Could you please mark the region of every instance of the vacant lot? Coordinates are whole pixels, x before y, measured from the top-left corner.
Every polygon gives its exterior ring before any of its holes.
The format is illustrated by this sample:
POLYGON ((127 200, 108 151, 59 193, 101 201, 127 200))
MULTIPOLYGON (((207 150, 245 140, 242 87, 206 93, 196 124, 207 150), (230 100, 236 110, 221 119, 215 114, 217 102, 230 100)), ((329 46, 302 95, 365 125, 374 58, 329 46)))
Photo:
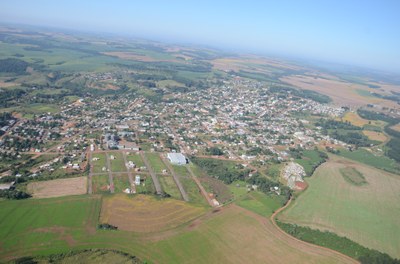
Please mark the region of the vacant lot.
POLYGON ((107 175, 93 175, 92 178, 92 183, 93 193, 99 194, 103 193, 107 193, 111 192, 109 190, 110 183, 109 185, 109 176, 107 175))
POLYGON ((117 174, 119 175, 114 174, 113 179, 114 189, 115 193, 122 193, 126 188, 130 188, 130 184, 129 179, 127 174, 117 174))
MULTIPOLYGON (((294 203, 289 209, 283 212, 279 217, 282 221, 318 229, 331 231, 341 236, 345 236, 362 245, 387 253, 396 258, 400 258, 400 205, 399 201, 400 179, 397 175, 390 174, 343 158, 333 158, 328 162, 322 165, 308 181, 309 187, 294 203), (345 180, 342 174, 343 170, 349 171, 349 167, 356 169, 368 183, 361 186, 357 186, 345 180)), ((363 180, 359 176, 357 180, 363 180)))
POLYGON ((122 154, 123 153, 115 152, 114 152, 106 154, 109 156, 111 165, 111 171, 114 172, 126 172, 127 170, 122 154))
POLYGON ((134 197, 121 194, 110 197, 103 198, 103 204, 101 212, 101 222, 105 222, 117 226, 122 230, 138 232, 155 232, 176 227, 197 217, 204 213, 205 209, 201 207, 190 205, 182 201, 171 199, 157 200, 150 196, 138 195, 134 197))
POLYGON ((131 154, 127 155, 127 161, 131 161, 137 166, 135 167, 139 167, 145 166, 145 165, 139 154, 140 153, 129 153, 131 154))
POLYGON ((93 168, 93 173, 100 173, 104 172, 103 169, 107 167, 106 164, 106 157, 104 153, 95 153, 97 154, 93 154, 92 157, 91 165, 93 168), (96 160, 97 158, 99 160, 96 160), (95 160, 93 160, 94 158, 95 160))
POLYGON ((154 172, 157 173, 162 173, 163 170, 167 170, 167 168, 165 164, 163 162, 159 155, 159 153, 147 153, 145 154, 149 162, 151 167, 152 167, 154 172))
POLYGON ((36 182, 32 182, 28 184, 27 189, 29 193, 32 193, 33 198, 42 198, 57 197, 71 195, 76 195, 85 194, 87 191, 87 177, 78 177, 76 178, 59 179, 53 180, 36 182))
POLYGON ((180 192, 172 176, 168 175, 159 175, 158 178, 163 189, 165 193, 169 194, 172 197, 176 199, 182 199, 181 193, 180 192))

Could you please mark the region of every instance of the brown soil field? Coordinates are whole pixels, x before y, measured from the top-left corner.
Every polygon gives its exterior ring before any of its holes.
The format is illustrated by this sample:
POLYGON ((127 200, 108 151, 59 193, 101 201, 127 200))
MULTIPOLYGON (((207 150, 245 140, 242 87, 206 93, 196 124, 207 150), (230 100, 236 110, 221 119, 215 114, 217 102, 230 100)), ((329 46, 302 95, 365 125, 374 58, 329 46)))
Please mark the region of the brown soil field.
POLYGON ((400 124, 397 124, 397 125, 390 127, 393 129, 400 132, 400 124))
POLYGON ((347 121, 356 126, 362 127, 363 126, 367 124, 368 124, 369 120, 364 119, 360 117, 357 113, 353 112, 347 112, 342 119, 344 120, 342 121, 347 121))
POLYGON ((373 90, 364 85, 356 84, 351 83, 335 79, 329 79, 321 78, 317 76, 295 75, 291 75, 280 78, 281 81, 302 89, 312 90, 326 95, 332 98, 333 102, 340 105, 355 106, 353 107, 369 104, 367 103, 374 104, 383 105, 387 107, 398 108, 399 106, 395 102, 374 97, 370 96, 363 96, 358 93, 357 94, 357 90, 374 91, 373 90))
POLYGON ((15 86, 18 84, 13 82, 8 82, 0 81, 0 88, 5 88, 15 86))
POLYGON ((72 195, 78 195, 87 193, 87 177, 79 177, 75 178, 60 179, 47 181, 32 182, 28 184, 27 189, 29 193, 32 193, 33 198, 41 198, 58 197, 72 195))
POLYGON ((280 69, 285 69, 296 70, 301 68, 294 65, 282 63, 283 62, 273 60, 271 59, 263 58, 255 56, 245 56, 247 57, 233 58, 222 58, 211 61, 215 69, 224 70, 235 70, 233 71, 245 70, 267 74, 272 72, 264 68, 258 68, 253 65, 268 66, 280 69))
POLYGON ((102 210, 101 211, 100 221, 104 223, 108 223, 118 227, 121 230, 139 232, 157 232, 163 230, 174 228, 198 217, 205 212, 205 208, 201 207, 197 207, 178 200, 172 199, 157 200, 156 198, 144 195, 130 196, 121 194, 103 198, 102 210))
POLYGON ((384 142, 388 139, 386 135, 384 133, 380 132, 372 131, 368 131, 364 130, 363 133, 365 135, 371 140, 375 140, 379 141, 384 142))
POLYGON ((175 62, 180 62, 177 60, 162 60, 153 58, 148 56, 137 54, 133 52, 102 52, 102 54, 110 56, 119 57, 117 58, 132 60, 146 62, 158 62, 162 61, 175 62))

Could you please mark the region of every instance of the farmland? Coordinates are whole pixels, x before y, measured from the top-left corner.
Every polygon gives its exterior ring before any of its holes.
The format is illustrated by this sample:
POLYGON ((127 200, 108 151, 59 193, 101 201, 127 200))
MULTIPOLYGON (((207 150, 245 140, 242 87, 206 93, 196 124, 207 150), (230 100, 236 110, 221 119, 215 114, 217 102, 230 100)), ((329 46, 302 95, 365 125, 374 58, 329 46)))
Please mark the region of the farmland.
POLYGON ((27 189, 29 193, 32 193, 33 198, 44 198, 65 196, 70 195, 74 195, 85 194, 87 191, 87 177, 77 177, 79 178, 55 179, 57 180, 44 181, 32 182, 28 184, 27 189))
POLYGON ((122 230, 138 232, 154 232, 173 228, 196 218, 206 211, 204 208, 191 205, 184 202, 171 199, 166 199, 160 201, 150 196, 139 195, 134 197, 130 197, 125 195, 115 195, 111 197, 104 197, 103 202, 100 219, 101 222, 111 224, 116 226, 122 230))
POLYGON ((135 229, 131 231, 116 230, 118 231, 96 230, 101 203, 100 196, 52 198, 43 200, 1 201, 0 218, 6 223, 0 231, 1 250, 0 259, 4 260, 27 255, 41 255, 56 254, 72 250, 106 248, 123 251, 153 263, 214 263, 218 262, 255 263, 297 262, 320 263, 354 263, 349 259, 330 251, 299 242, 280 232, 265 218, 236 206, 230 206, 204 215, 204 209, 191 206, 186 203, 169 199, 158 201, 148 196, 140 196, 133 198, 123 195, 114 195, 103 198, 106 205, 111 202, 119 208, 131 208, 132 211, 118 211, 123 214, 137 214, 136 225, 126 222, 120 229, 135 229), (173 215, 174 221, 162 221, 171 218, 167 211, 177 206, 181 206, 180 213, 173 215), (174 229, 155 233, 150 231, 178 226, 174 229), (191 210, 192 215, 182 214, 186 209, 191 210), (198 217, 186 224, 184 222, 194 217, 198 217), (154 218, 155 214, 165 218, 154 218))
POLYGON ((398 176, 359 164, 346 159, 335 157, 317 169, 314 175, 308 180, 309 188, 297 199, 293 205, 278 217, 282 221, 310 227, 316 229, 327 230, 348 238, 364 246, 388 253, 393 257, 399 258, 400 233, 399 218, 400 209, 397 199, 400 188, 400 180, 398 176), (342 176, 343 172, 352 177, 351 183, 342 176), (358 182, 364 179, 369 184, 354 184, 354 180, 358 182), (350 172, 350 168, 356 169, 360 174, 355 175, 354 171, 350 172), (343 221, 343 219, 351 219, 351 221, 343 221))

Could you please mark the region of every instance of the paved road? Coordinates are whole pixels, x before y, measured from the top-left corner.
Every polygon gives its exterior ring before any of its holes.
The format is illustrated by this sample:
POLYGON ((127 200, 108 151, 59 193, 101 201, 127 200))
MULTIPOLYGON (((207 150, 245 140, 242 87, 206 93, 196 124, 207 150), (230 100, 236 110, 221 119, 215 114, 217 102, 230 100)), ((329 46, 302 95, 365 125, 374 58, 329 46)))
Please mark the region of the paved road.
POLYGON ((195 181, 199 188, 202 194, 205 198, 211 207, 216 207, 209 196, 207 192, 202 185, 199 180, 195 175, 191 169, 190 166, 186 166, 187 169, 192 177, 193 180, 195 181))
POLYGON ((146 166, 152 178, 157 194, 162 194, 162 189, 159 181, 157 177, 149 163, 146 156, 144 155, 142 151, 140 151, 140 156, 141 154, 142 159, 146 166))
POLYGON ((160 156, 163 162, 167 167, 171 173, 176 184, 178 188, 181 193, 182 198, 186 201, 188 202, 189 200, 188 194, 187 194, 182 185, 180 181, 178 176, 177 176, 169 162, 169 161, 166 160, 162 153, 160 153, 160 156))
POLYGON ((113 193, 114 193, 114 189, 113 178, 111 170, 111 164, 110 159, 108 154, 106 154, 107 167, 109 178, 110 188, 110 192, 113 193))

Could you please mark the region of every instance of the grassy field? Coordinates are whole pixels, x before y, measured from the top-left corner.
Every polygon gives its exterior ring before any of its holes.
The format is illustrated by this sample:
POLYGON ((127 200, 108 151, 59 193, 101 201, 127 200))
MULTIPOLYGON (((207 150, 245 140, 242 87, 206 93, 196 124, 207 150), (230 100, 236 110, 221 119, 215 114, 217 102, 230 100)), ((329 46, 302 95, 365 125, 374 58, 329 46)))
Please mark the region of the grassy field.
POLYGON ((339 169, 339 170, 344 179, 351 184, 358 186, 362 186, 363 185, 368 184, 368 183, 362 173, 360 172, 356 169, 352 167, 346 167, 339 169))
POLYGON ((127 170, 122 154, 123 153, 117 152, 113 152, 111 153, 107 153, 108 157, 109 155, 111 166, 111 171, 114 172, 126 172, 127 170), (111 159, 111 156, 114 156, 115 159, 111 159))
POLYGON ((145 154, 152 168, 155 173, 162 173, 163 170, 167 170, 167 168, 166 166, 161 159, 159 155, 159 153, 147 153, 145 154))
POLYGON ((363 133, 365 135, 371 140, 375 140, 377 141, 384 142, 389 138, 382 132, 372 131, 364 130, 363 133))
POLYGON ((94 158, 98 158, 99 160, 94 161, 90 161, 92 166, 93 166, 93 173, 100 173, 104 172, 102 170, 103 167, 107 167, 106 164, 106 157, 104 153, 97 153, 92 155, 92 159, 94 158))
POLYGON ((316 229, 327 230, 348 238, 362 245, 387 253, 396 258, 400 257, 400 216, 400 206, 398 200, 400 189, 400 178, 395 175, 388 173, 342 158, 335 157, 317 169, 314 175, 308 181, 309 187, 295 202, 289 209, 283 212, 278 218, 283 221, 309 227, 316 229), (340 170, 353 168, 360 172, 368 183, 361 186, 357 186, 345 180, 340 170))
POLYGON ((145 180, 140 184, 142 185, 136 185, 136 192, 139 194, 154 194, 155 190, 155 188, 152 180, 150 175, 146 174, 147 175, 141 174, 140 173, 141 178, 145 180))
POLYGON ((303 166, 307 176, 311 176, 314 170, 313 169, 314 166, 316 166, 324 160, 319 156, 319 152, 314 150, 306 150, 304 151, 303 152, 303 157, 300 159, 296 159, 295 162, 296 162, 303 166))
POLYGON ((189 196, 189 200, 191 203, 200 204, 206 206, 208 205, 206 200, 202 195, 200 190, 196 183, 194 182, 185 166, 182 166, 172 165, 173 169, 178 176, 182 185, 186 192, 189 196))
POLYGON ((363 163, 368 165, 371 166, 388 171, 393 173, 400 174, 400 166, 393 160, 385 156, 378 156, 364 149, 359 149, 354 151, 350 151, 346 150, 342 150, 341 149, 339 155, 349 159, 363 163))
POLYGON ((104 193, 109 193, 108 187, 109 185, 109 180, 108 175, 93 175, 92 178, 92 183, 93 193, 97 194, 104 193))
POLYGON ((127 155, 127 161, 131 161, 137 166, 135 167, 140 167, 145 166, 144 162, 143 161, 138 153, 129 153, 131 154, 127 155))
POLYGON ((114 174, 113 177, 113 181, 115 193, 122 193, 126 188, 130 188, 130 183, 127 174, 120 174, 118 175, 114 174))
POLYGON ((182 199, 181 193, 180 192, 174 181, 173 177, 170 175, 159 175, 158 178, 162 187, 165 193, 169 194, 172 197, 176 199, 182 199))
POLYGON ((57 254, 74 250, 104 248, 122 251, 153 263, 287 263, 291 262, 308 263, 350 263, 347 259, 322 249, 318 249, 300 243, 282 234, 265 218, 236 206, 232 206, 205 214, 203 207, 195 207, 184 202, 170 199, 158 200, 149 196, 137 196, 133 197, 121 194, 105 196, 102 214, 109 213, 111 218, 102 218, 100 222, 107 221, 116 224, 111 219, 116 214, 123 214, 126 218, 120 217, 128 226, 138 231, 116 230, 118 231, 96 230, 101 204, 101 196, 83 196, 17 201, 0 201, 0 217, 2 224, 0 231, 0 239, 1 243, 0 260, 32 255, 42 255, 57 254), (108 211, 107 206, 113 203, 110 209, 124 208, 129 210, 108 211), (148 231, 176 227, 165 231, 149 232, 148 231), (137 215, 131 223, 129 215, 137 215), (199 216, 202 215, 189 223, 184 222, 199 216))

